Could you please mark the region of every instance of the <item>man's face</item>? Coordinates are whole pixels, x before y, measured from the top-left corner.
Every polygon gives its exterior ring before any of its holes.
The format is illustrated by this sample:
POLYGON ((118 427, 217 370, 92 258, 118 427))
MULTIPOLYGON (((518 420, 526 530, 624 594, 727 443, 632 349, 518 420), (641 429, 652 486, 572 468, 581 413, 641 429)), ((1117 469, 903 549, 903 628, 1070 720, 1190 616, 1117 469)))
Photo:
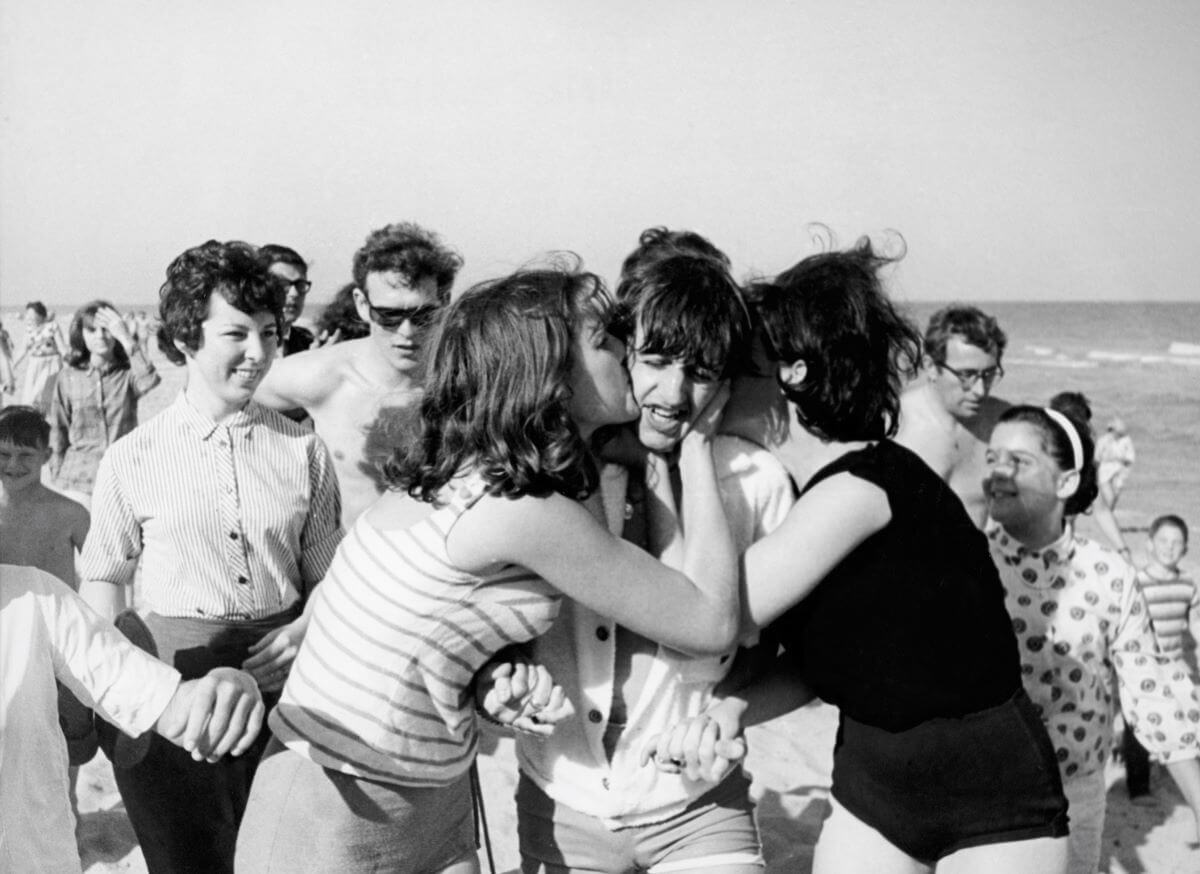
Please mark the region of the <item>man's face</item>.
POLYGON ((353 291, 358 314, 370 327, 370 336, 377 349, 396 370, 402 372, 414 371, 420 366, 422 345, 429 327, 441 308, 435 279, 426 277, 411 285, 399 271, 368 272, 363 288, 353 291))
POLYGON ((640 409, 638 428, 639 439, 649 450, 660 453, 669 453, 676 447, 685 434, 689 425, 720 389, 720 374, 698 370, 694 364, 665 356, 638 352, 645 342, 642 325, 638 324, 628 356, 628 365, 635 399, 640 409))
POLYGON ((945 359, 942 363, 931 362, 931 381, 937 390, 946 410, 957 419, 969 419, 976 415, 984 398, 989 395, 992 385, 1000 374, 999 363, 995 355, 966 341, 958 335, 951 335, 946 344, 945 359))
POLYGON ((303 312, 307 293, 310 288, 305 271, 300 269, 293 265, 280 262, 276 262, 268 268, 268 272, 281 279, 286 286, 287 291, 283 309, 283 322, 290 327, 303 312))

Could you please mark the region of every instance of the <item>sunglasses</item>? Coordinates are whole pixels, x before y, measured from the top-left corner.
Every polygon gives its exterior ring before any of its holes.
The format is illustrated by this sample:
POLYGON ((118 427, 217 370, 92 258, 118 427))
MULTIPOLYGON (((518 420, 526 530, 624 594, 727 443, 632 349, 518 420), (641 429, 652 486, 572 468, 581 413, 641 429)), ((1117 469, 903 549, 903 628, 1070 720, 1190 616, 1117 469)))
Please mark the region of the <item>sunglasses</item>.
POLYGON ((417 328, 424 328, 429 326, 434 320, 442 307, 438 304, 428 304, 415 307, 399 308, 384 308, 376 307, 366 300, 367 305, 371 319, 380 326, 386 328, 398 327, 407 321, 417 328))
POLYGON ((284 288, 294 288, 299 294, 304 295, 308 293, 312 286, 311 282, 305 279, 288 280, 277 276, 276 279, 284 288))

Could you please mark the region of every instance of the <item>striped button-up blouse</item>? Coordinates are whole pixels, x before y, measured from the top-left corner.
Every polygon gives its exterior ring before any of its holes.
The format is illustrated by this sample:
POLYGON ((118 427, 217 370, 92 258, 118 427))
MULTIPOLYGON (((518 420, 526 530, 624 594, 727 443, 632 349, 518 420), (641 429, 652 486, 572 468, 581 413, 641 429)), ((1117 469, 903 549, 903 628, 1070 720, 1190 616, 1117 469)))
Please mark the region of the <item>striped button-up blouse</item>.
POLYGON ((361 778, 419 787, 448 785, 467 771, 476 751, 478 730, 470 685, 475 674, 500 648, 544 634, 558 615, 560 597, 548 583, 522 567, 505 564, 482 576, 458 570, 448 558, 444 542, 457 519, 484 491, 478 479, 427 518, 406 530, 379 530, 361 515, 343 542, 313 604, 310 624, 280 701, 270 716, 270 728, 282 743, 321 766, 361 778))
POLYGON ((158 615, 196 618, 257 619, 281 612, 305 597, 324 575, 341 538, 339 491, 328 450, 316 435, 252 401, 234 417, 219 425, 195 409, 182 393, 172 405, 113 445, 101 461, 92 502, 92 525, 82 553, 81 578, 123 585, 131 583, 140 558, 143 604, 158 615))

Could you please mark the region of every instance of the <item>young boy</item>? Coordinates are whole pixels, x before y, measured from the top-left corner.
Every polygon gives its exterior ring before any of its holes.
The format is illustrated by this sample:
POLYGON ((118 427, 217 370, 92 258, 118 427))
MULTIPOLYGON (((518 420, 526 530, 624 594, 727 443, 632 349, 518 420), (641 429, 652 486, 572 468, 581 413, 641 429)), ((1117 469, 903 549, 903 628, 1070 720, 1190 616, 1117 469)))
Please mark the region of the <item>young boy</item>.
MULTIPOLYGON (((1150 561, 1137 573, 1137 582, 1146 599, 1155 636, 1162 654, 1178 660, 1179 671, 1190 671, 1187 661, 1188 653, 1184 633, 1190 630, 1193 649, 1200 640, 1200 587, 1180 570, 1179 563, 1187 552, 1188 528, 1183 519, 1176 515, 1168 514, 1156 518, 1150 525, 1147 546, 1150 561)), ((1127 730, 1123 741, 1128 792, 1130 797, 1148 796, 1150 772, 1148 753, 1127 730)))
POLYGON ((42 469, 52 454, 49 445, 50 426, 34 407, 12 406, 0 410, 0 563, 37 567, 64 581, 73 589, 78 588, 75 566, 75 552, 81 549, 89 527, 89 513, 83 506, 42 484, 42 469))
MULTIPOLYGON (((81 549, 89 527, 89 513, 81 504, 41 484, 42 470, 52 454, 49 445, 50 426, 40 412, 30 406, 11 406, 0 410, 0 563, 38 568, 60 579, 74 590, 78 589, 74 555, 81 549)), ((60 685, 58 689, 60 726, 68 741, 72 809, 75 804, 74 786, 77 768, 94 757, 98 742, 93 727, 91 711, 60 685)))

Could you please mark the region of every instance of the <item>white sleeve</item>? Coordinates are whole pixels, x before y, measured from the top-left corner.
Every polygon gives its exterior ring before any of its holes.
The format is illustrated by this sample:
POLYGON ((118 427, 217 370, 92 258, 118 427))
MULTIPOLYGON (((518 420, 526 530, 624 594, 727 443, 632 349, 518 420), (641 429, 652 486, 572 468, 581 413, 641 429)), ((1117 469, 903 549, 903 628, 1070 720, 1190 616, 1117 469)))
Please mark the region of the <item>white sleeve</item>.
POLYGON ((39 575, 37 597, 52 646, 55 675, 73 694, 127 734, 137 736, 152 728, 167 706, 180 683, 180 674, 174 669, 133 645, 109 622, 101 617, 63 583, 50 575, 39 575))

